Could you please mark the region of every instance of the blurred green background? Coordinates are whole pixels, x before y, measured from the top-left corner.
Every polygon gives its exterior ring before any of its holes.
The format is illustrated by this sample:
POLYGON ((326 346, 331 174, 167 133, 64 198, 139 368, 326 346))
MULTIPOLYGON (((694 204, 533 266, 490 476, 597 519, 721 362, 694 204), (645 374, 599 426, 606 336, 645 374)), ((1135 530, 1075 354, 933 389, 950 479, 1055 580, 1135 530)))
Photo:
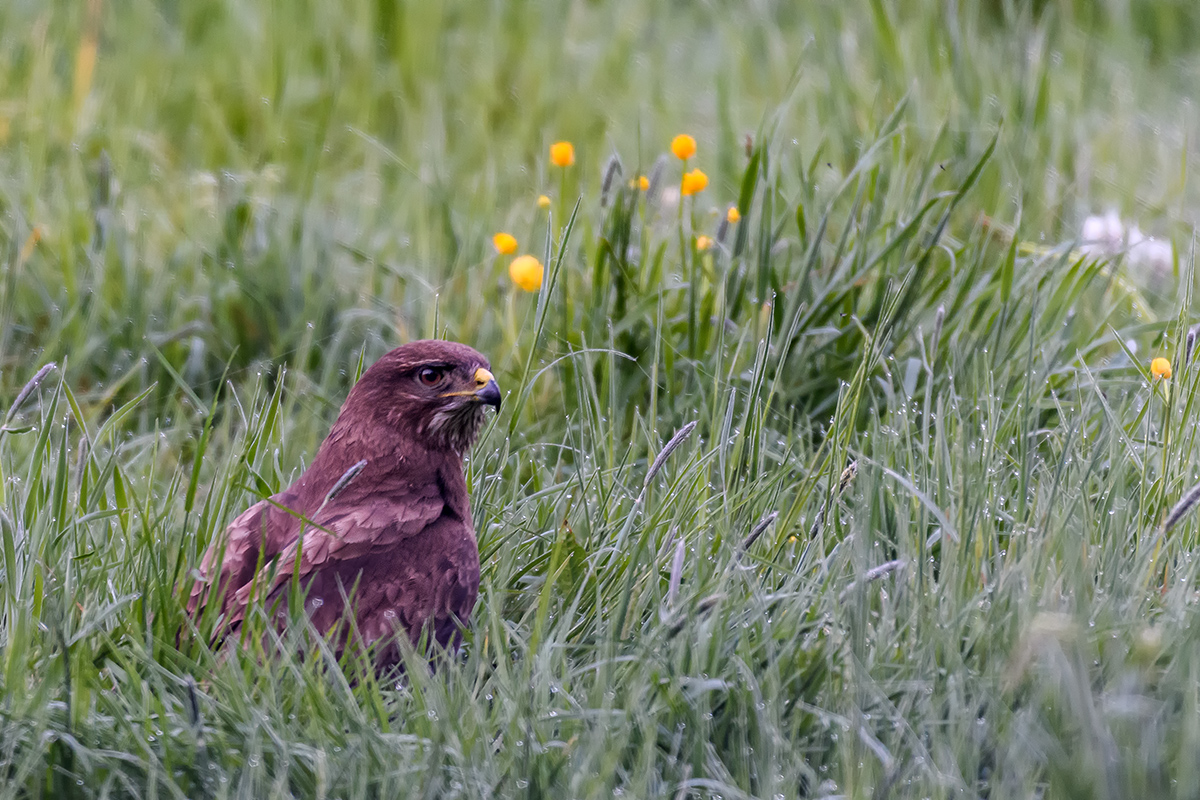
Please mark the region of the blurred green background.
POLYGON ((1197 198, 1186 177, 1196 115, 1189 98, 1200 63, 1193 48, 1200 12, 1188 2, 1014 3, 708 3, 102 2, 43 3, 14 0, 0 9, 0 231, 7 255, 1 339, 7 387, 23 382, 12 370, 32 352, 57 361, 69 352, 81 379, 110 384, 145 360, 139 382, 163 377, 146 344, 153 343, 201 395, 208 397, 229 358, 238 366, 286 358, 316 366, 320 353, 344 362, 364 336, 394 341, 432 332, 434 308, 452 337, 484 341, 502 288, 490 267, 490 233, 512 228, 523 242, 541 231, 532 198, 559 187, 545 160, 546 147, 557 138, 575 142, 579 160, 567 193, 596 192, 609 155, 619 153, 628 171, 648 168, 677 131, 691 131, 699 140, 714 203, 735 201, 745 163, 744 138, 771 123, 773 152, 789 195, 798 197, 796 174, 813 161, 813 186, 827 194, 854 165, 902 98, 908 98, 902 134, 889 145, 893 161, 964 158, 1000 128, 997 152, 974 195, 975 206, 1041 244, 1072 239, 1085 215, 1114 207, 1160 235, 1187 236, 1197 198), (25 260, 17 257, 35 228, 43 237, 25 260))

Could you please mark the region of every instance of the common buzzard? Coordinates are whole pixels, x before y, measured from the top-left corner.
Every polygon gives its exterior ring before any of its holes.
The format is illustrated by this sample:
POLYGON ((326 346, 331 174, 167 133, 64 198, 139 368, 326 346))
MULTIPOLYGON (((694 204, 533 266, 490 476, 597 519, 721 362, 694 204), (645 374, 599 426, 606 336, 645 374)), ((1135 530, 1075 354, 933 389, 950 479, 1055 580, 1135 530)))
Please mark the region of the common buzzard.
POLYGON ((462 461, 484 422, 484 406, 500 407, 501 395, 486 358, 469 346, 427 339, 395 348, 370 367, 353 388, 310 466, 291 486, 243 512, 204 555, 187 609, 194 618, 207 603, 220 602, 219 637, 237 632, 256 598, 285 621, 290 589, 297 584, 305 590, 305 613, 322 636, 339 624, 338 649, 350 642, 368 646, 379 642, 375 664, 382 669, 399 661, 399 650, 384 641, 403 633, 415 644, 423 634, 445 647, 456 640, 460 624, 467 624, 476 600, 479 580, 479 558, 462 461))

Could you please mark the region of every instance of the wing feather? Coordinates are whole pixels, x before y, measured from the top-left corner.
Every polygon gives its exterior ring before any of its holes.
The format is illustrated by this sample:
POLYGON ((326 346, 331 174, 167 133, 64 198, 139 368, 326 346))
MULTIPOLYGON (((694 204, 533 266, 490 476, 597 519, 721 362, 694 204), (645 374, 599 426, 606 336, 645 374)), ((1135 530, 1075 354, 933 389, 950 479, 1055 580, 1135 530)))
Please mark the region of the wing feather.
POLYGON ((285 492, 255 504, 240 515, 228 526, 221 539, 213 543, 204 555, 199 570, 201 577, 192 587, 187 610, 192 616, 205 602, 214 588, 221 597, 222 609, 226 609, 234 593, 253 579, 254 573, 260 562, 266 563, 276 556, 296 535, 297 526, 292 516, 274 506, 274 502, 285 506, 291 498, 285 492))
POLYGON ((231 622, 241 621, 252 592, 259 592, 271 602, 290 586, 294 575, 299 577, 300 585, 307 585, 319 570, 332 569, 337 565, 350 565, 364 559, 376 558, 403 548, 404 543, 424 533, 444 512, 444 501, 435 493, 408 499, 404 502, 384 496, 344 506, 331 506, 312 521, 319 527, 310 528, 302 537, 296 536, 278 552, 278 563, 271 586, 256 587, 249 581, 240 585, 232 599, 231 622), (297 572, 297 548, 300 555, 297 572))

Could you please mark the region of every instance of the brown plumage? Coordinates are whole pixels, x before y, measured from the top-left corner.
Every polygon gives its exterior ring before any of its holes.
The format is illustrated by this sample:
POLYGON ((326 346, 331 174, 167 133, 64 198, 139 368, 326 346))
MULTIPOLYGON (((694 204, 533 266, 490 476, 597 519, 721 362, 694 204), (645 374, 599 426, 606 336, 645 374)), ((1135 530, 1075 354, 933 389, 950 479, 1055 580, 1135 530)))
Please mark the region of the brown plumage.
POLYGON ((298 584, 306 590, 305 610, 315 629, 324 634, 340 623, 339 650, 348 640, 367 646, 378 643, 376 662, 381 668, 397 662, 400 651, 382 640, 405 633, 415 644, 423 634, 445 646, 455 641, 460 625, 468 622, 478 593, 479 559, 462 461, 483 423, 485 405, 500 406, 500 394, 485 357, 465 345, 442 341, 418 341, 396 348, 374 363, 354 386, 310 467, 288 488, 242 513, 205 554, 187 609, 194 616, 208 602, 221 602, 220 637, 237 631, 256 596, 284 619, 298 559, 298 584), (350 597, 351 611, 346 613, 344 599, 350 597), (345 619, 353 619, 353 634, 345 619))

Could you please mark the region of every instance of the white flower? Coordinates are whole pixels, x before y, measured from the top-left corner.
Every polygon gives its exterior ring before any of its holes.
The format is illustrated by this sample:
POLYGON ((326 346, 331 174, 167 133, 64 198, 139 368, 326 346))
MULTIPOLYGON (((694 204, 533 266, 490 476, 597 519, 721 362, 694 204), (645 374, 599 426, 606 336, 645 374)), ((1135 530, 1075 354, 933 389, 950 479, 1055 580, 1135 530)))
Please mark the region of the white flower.
POLYGON ((1164 275, 1171 273, 1174 268, 1174 253, 1172 244, 1168 241, 1151 237, 1142 238, 1135 246, 1131 238, 1128 256, 1131 265, 1138 268, 1164 275))
POLYGON ((1124 253, 1127 257, 1127 263, 1131 270, 1152 278, 1165 278, 1174 271, 1174 252, 1172 244, 1167 240, 1146 236, 1136 224, 1126 225, 1115 210, 1109 210, 1106 214, 1089 216, 1084 221, 1080 237, 1082 250, 1086 253, 1100 257, 1113 257, 1124 253))
POLYGON ((668 211, 675 208, 678 204, 680 200, 680 191, 678 186, 665 186, 659 196, 659 204, 664 211, 668 211))
POLYGON ((1125 239, 1125 227, 1116 210, 1110 210, 1104 215, 1091 215, 1084 222, 1081 236, 1083 249, 1087 252, 1099 255, 1112 255, 1121 250, 1125 239))

